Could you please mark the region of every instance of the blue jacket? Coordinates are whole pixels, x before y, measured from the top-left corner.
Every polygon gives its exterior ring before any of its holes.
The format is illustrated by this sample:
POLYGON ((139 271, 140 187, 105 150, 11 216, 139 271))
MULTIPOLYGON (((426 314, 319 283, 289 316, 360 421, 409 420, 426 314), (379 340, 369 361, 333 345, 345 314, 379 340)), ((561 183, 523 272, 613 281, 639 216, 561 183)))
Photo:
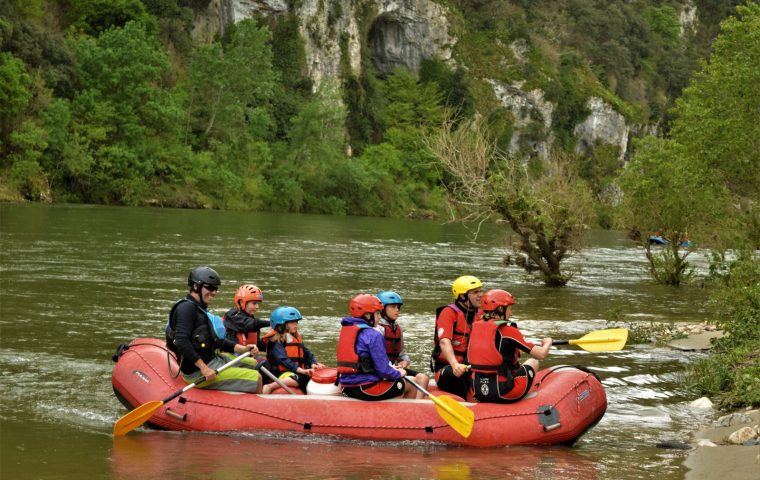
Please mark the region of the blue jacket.
MULTIPOLYGON (((372 328, 362 328, 358 334, 355 346, 357 354, 361 357, 370 357, 374 363, 375 373, 360 373, 340 376, 340 385, 353 386, 366 384, 376 382, 380 380, 397 380, 401 378, 401 373, 391 366, 386 350, 384 336, 376 330, 372 328)), ((362 319, 351 317, 342 318, 341 325, 343 326, 367 323, 362 319)))

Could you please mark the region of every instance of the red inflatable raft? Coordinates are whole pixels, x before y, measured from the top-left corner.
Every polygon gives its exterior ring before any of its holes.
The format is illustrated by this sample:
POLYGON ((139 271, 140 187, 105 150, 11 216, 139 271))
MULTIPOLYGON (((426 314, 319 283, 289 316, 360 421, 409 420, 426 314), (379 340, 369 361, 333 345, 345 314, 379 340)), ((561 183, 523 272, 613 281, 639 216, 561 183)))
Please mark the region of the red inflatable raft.
MULTIPOLYGON (((292 395, 282 394, 262 395, 195 389, 188 390, 178 398, 164 404, 147 422, 154 428, 183 431, 243 431, 296 432, 305 435, 330 435, 370 441, 425 441, 476 447, 493 447, 511 445, 544 445, 572 443, 602 418, 607 406, 606 396, 602 385, 593 374, 574 367, 558 366, 538 372, 531 390, 525 399, 513 404, 463 403, 474 412, 475 418, 471 436, 463 438, 440 417, 432 401, 397 399, 379 402, 366 402, 335 395, 292 395)), ((186 386, 181 378, 171 378, 178 368, 174 357, 168 353, 162 340, 142 338, 133 340, 119 355, 112 377, 113 389, 120 401, 131 409, 150 401, 159 400, 186 386)), ((445 395, 433 389, 434 395, 445 395)))

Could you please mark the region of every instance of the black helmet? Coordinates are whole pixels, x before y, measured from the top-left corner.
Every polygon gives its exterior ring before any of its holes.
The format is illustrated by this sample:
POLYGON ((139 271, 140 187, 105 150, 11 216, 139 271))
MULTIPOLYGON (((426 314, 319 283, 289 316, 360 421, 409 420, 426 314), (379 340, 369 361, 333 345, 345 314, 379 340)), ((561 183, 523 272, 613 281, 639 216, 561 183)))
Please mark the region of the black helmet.
POLYGON ((207 285, 219 288, 221 284, 221 280, 217 272, 211 268, 206 266, 203 266, 192 269, 188 277, 188 286, 191 287, 195 284, 207 285))

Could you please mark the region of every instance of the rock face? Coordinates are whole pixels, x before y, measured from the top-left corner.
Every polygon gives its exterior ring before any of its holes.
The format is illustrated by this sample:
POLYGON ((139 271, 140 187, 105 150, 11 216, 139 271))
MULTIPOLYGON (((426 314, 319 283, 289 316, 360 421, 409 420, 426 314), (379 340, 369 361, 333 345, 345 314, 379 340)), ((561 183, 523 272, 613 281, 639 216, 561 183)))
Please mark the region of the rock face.
POLYGON ((382 74, 390 73, 395 67, 403 67, 416 72, 425 58, 436 58, 446 61, 451 60, 451 51, 454 41, 448 34, 449 27, 445 9, 436 3, 427 0, 385 1, 378 2, 378 14, 369 31, 368 41, 374 67, 382 74))
MULTIPOLYGON (((301 22, 301 33, 304 39, 307 59, 307 74, 317 85, 325 78, 333 78, 339 76, 341 65, 341 43, 345 44, 348 63, 354 73, 359 73, 361 65, 362 25, 367 31, 367 43, 371 62, 381 75, 389 73, 396 67, 404 67, 416 72, 425 58, 437 58, 446 61, 451 59, 454 40, 449 34, 448 21, 444 7, 430 0, 369 0, 354 2, 346 2, 342 0, 303 0, 297 4, 296 14, 301 22)), ((287 13, 289 4, 284 0, 210 0, 206 7, 195 11, 193 38, 197 41, 210 41, 223 33, 227 25, 255 15, 269 16, 287 13)))
POLYGON ((514 116, 513 125, 513 132, 509 147, 509 153, 514 155, 523 152, 529 152, 537 154, 542 159, 548 159, 554 137, 551 131, 552 117, 554 106, 551 102, 544 100, 544 92, 538 88, 527 92, 523 91, 520 84, 507 85, 493 80, 487 80, 493 87, 494 93, 504 107, 514 116))
MULTIPOLYGON (((457 40, 451 36, 445 7, 432 0, 358 0, 351 2, 340 0, 301 0, 295 3, 284 0, 211 0, 195 10, 193 38, 197 41, 211 41, 222 35, 229 24, 254 16, 282 15, 291 12, 299 18, 306 54, 306 73, 316 87, 325 79, 333 79, 345 74, 346 67, 354 74, 360 74, 363 61, 370 61, 381 76, 400 66, 416 72, 425 58, 436 58, 452 64, 452 50, 457 40)), ((510 153, 547 159, 550 155, 554 138, 551 127, 555 105, 544 99, 544 92, 538 89, 523 91, 520 81, 509 85, 486 79, 492 86, 495 95, 512 116, 513 132, 509 147, 510 153)), ((600 98, 592 97, 586 103, 591 115, 575 127, 574 134, 578 138, 577 151, 582 154, 597 142, 618 147, 622 161, 625 156, 631 129, 623 116, 600 98)), ((528 49, 527 41, 518 39, 510 45, 516 63, 523 63, 528 49)), ((687 8, 682 14, 682 25, 687 29, 692 23, 693 12, 687 8)), ((505 58, 503 67, 508 66, 505 58)))
POLYGON ((627 148, 630 128, 626 123, 625 118, 599 97, 590 97, 586 105, 591 113, 586 119, 575 127, 574 133, 578 140, 576 151, 582 154, 595 144, 600 143, 618 146, 620 153, 619 158, 623 161, 627 148))
POLYGON ((684 5, 679 17, 680 33, 682 36, 688 32, 692 34, 696 32, 698 17, 697 6, 690 1, 684 5))

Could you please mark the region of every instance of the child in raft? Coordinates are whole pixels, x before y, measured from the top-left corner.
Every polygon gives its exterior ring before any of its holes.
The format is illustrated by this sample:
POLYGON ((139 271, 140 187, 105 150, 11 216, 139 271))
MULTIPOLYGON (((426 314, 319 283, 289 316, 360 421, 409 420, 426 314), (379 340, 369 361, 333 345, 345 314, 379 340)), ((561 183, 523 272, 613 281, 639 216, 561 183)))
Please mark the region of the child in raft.
MULTIPOLYGON (((228 310, 225 314, 223 318, 227 338, 234 340, 243 345, 256 345, 260 351, 264 351, 264 346, 260 339, 260 333, 261 329, 271 326, 269 321, 260 319, 255 315, 258 310, 263 299, 263 293, 256 285, 248 284, 243 284, 237 290, 234 297, 234 307, 228 310)), ((256 359, 259 362, 264 361, 263 357, 257 356, 256 359)))
MULTIPOLYGON (((378 323, 374 328, 383 334, 385 340, 386 352, 391 363, 397 368, 401 368, 405 370, 407 375, 413 377, 416 382, 425 389, 428 388, 429 381, 429 377, 423 373, 418 372, 409 368, 410 362, 410 358, 404 347, 403 331, 401 327, 397 322, 401 308, 404 303, 402 298, 398 293, 391 291, 381 291, 376 295, 383 305, 383 308, 380 313, 381 317, 378 323)), ((424 398, 425 394, 420 391, 416 391, 416 399, 424 398)))
MULTIPOLYGON (((305 392, 313 369, 321 369, 326 367, 317 361, 315 357, 304 344, 298 329, 298 323, 302 318, 301 314, 296 308, 288 306, 282 306, 275 309, 270 316, 271 330, 262 339, 266 347, 266 368, 284 384, 290 387, 297 387, 305 392)), ((281 386, 277 382, 272 382, 264 385, 262 393, 269 394, 281 386)))

